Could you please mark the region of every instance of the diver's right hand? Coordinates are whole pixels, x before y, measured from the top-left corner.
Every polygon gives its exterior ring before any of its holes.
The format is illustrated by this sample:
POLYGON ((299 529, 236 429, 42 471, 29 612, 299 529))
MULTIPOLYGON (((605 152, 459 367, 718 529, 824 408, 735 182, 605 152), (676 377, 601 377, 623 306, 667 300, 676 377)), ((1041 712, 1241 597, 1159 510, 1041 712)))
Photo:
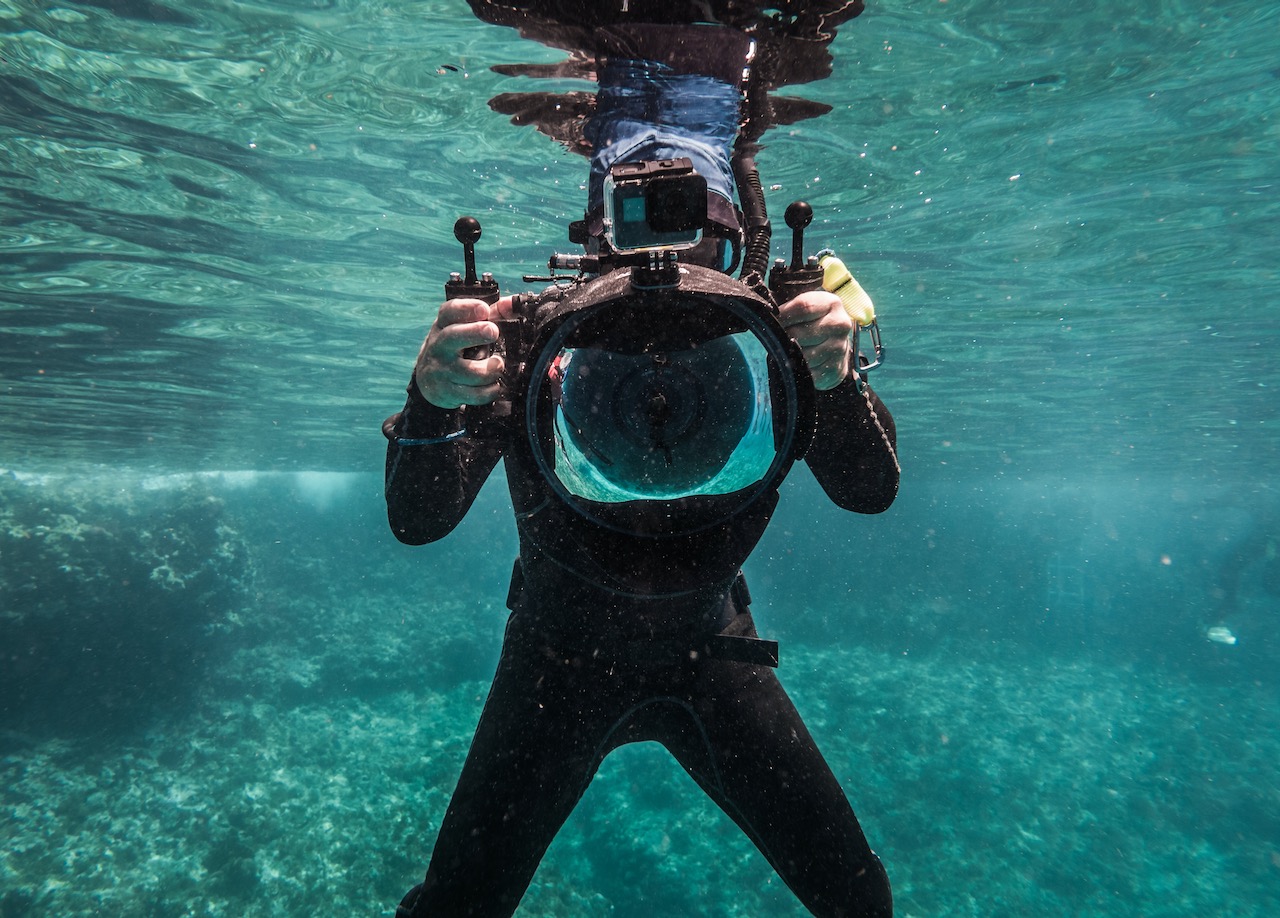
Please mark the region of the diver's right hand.
POLYGON ((425 399, 437 407, 455 409, 465 405, 487 405, 497 400, 502 394, 501 378, 505 365, 503 358, 495 354, 480 360, 466 359, 462 353, 465 349, 479 345, 492 345, 499 339, 497 320, 511 317, 511 297, 505 297, 490 305, 481 300, 468 298, 451 299, 443 304, 420 349, 414 371, 414 382, 425 399))

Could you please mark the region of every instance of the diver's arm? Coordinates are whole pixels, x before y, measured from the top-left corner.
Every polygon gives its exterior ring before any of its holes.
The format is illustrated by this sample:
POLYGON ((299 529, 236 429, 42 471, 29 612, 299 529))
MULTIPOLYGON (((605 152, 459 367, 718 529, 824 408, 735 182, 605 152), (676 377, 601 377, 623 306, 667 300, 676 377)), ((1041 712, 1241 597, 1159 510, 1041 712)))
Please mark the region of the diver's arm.
POLYGON ((403 411, 384 422, 383 430, 388 439, 385 486, 390 527, 400 541, 416 545, 443 538, 461 521, 502 453, 502 439, 467 427, 466 405, 489 405, 501 395, 500 377, 505 363, 499 355, 469 356, 471 347, 494 344, 499 332, 491 320, 505 316, 510 308, 510 300, 491 305, 479 300, 460 298, 444 302, 420 350, 403 411))
POLYGON ((899 471, 896 453, 896 432, 893 418, 879 397, 867 386, 861 392, 853 375, 836 388, 817 392, 818 416, 815 436, 805 459, 827 495, 841 508, 862 513, 880 513, 891 505, 898 491, 899 471))
POLYGON ((802 349, 817 392, 817 429, 806 458, 826 494, 841 508, 866 513, 883 512, 893 501, 897 493, 899 472, 896 456, 896 435, 892 417, 870 387, 860 391, 853 367, 856 359, 852 347, 853 321, 837 296, 822 289, 801 294, 779 307, 779 321, 802 349))
POLYGON ((502 440, 491 437, 477 437, 467 429, 464 409, 441 409, 426 401, 411 380, 405 409, 384 421, 383 432, 388 440, 385 470, 385 492, 389 525, 397 539, 407 544, 418 545, 444 538, 462 520, 502 453, 502 440))

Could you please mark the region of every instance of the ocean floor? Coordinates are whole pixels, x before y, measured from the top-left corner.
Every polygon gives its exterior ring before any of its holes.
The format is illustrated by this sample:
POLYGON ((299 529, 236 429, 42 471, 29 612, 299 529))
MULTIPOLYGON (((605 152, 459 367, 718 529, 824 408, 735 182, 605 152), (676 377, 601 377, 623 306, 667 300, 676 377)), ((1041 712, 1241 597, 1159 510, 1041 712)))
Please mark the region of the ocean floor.
MULTIPOLYGON (((888 867, 900 916, 1106 915, 1123 916, 1272 916, 1280 911, 1280 710, 1264 687, 1198 686, 1167 675, 1111 665, 940 654, 927 659, 858 649, 787 646, 781 672, 888 867)), ((227 916, 387 915, 424 866, 488 686, 483 678, 379 692, 311 682, 307 692, 259 691, 249 679, 156 722, 142 734, 94 741, 5 736, 0 772, 0 915, 227 916)), ((799 916, 805 913, 728 819, 705 799, 659 746, 626 747, 611 758, 547 857, 518 914, 532 916, 799 916)))
MULTIPOLYGON (((0 918, 109 915, 113 918, 391 915, 402 894, 421 877, 479 714, 500 646, 510 552, 507 513, 475 513, 454 539, 416 552, 390 543, 379 521, 340 515, 327 491, 273 505, 253 489, 215 497, 198 479, 174 488, 44 492, 14 478, 0 516, 3 675, 17 689, 0 697, 0 918)), ((785 636, 780 673, 888 867, 900 918, 1102 915, 1120 918, 1258 917, 1280 915, 1280 708, 1275 678, 1251 682, 1248 667, 1179 667, 1134 639, 1116 656, 1084 644, 1051 655, 1035 640, 980 641, 964 630, 911 651, 911 623, 929 618, 927 591, 920 607, 896 616, 905 644, 869 634, 853 612, 826 643, 785 636)), ((806 914, 753 847, 659 747, 645 743, 613 754, 545 858, 519 914, 549 918, 757 918, 806 914)), ((777 588, 756 617, 766 634, 802 617, 777 588)), ((1012 602, 997 615, 956 588, 949 615, 993 622, 1020 614, 1012 602)), ((357 481, 349 485, 353 505, 376 504, 377 491, 357 481)))

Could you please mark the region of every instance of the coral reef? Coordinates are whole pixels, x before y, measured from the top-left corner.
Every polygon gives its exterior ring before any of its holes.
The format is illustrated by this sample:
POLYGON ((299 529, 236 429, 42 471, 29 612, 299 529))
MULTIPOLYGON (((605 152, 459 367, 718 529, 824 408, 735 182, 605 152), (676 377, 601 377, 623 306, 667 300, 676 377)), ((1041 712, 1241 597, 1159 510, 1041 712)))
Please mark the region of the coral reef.
MULTIPOLYGON (((92 491, 5 481, 3 488, 3 680, 27 692, 21 730, 8 692, 0 748, 0 918, 46 915, 203 916, 390 915, 401 894, 420 877, 469 745, 500 644, 510 551, 509 511, 494 494, 445 544, 406 550, 385 533, 375 480, 353 482, 344 498, 328 483, 310 498, 290 490, 289 476, 252 476, 233 487, 196 478, 92 491), (12 671, 14 637, 27 641, 26 659, 67 677, 81 655, 98 661, 72 692, 36 667, 12 671), (80 709, 133 724, 131 731, 88 737, 73 714, 80 709), (63 639, 37 643, 42 628, 63 639)), ((785 638, 780 673, 889 870, 903 918, 1084 914, 1130 918, 1280 915, 1280 716, 1275 681, 1230 662, 1241 648, 1195 638, 1223 664, 1212 667, 1169 666, 1174 655, 1147 648, 1144 631, 1117 655, 1098 643, 1051 644, 1017 629, 1016 616, 1040 614, 1038 589, 978 587, 968 568, 941 564, 928 575, 940 591, 949 571, 947 616, 973 623, 938 641, 921 632, 938 613, 930 592, 857 607, 829 576, 824 600, 797 577, 751 570, 761 630, 785 638)), ((804 911, 737 827, 708 800, 660 747, 644 743, 611 755, 539 869, 518 914, 549 917, 802 918, 804 911)), ((844 570, 810 545, 812 567, 844 570)), ((1117 595, 1113 607, 1125 615, 1146 614, 1117 595)), ((792 573, 805 559, 799 550, 778 566, 792 573)), ((1262 602, 1246 580, 1240 603, 1262 602)))
POLYGON ((0 477, 0 723, 9 729, 92 728, 129 725, 145 709, 177 701, 197 686, 210 656, 219 653, 239 624, 238 601, 251 580, 247 548, 225 516, 222 502, 193 480, 178 488, 146 488, 136 481, 114 488, 62 486, 54 489, 9 475, 0 477))
MULTIPOLYGON (((1262 918, 1280 910, 1279 801, 1274 792, 1280 721, 1267 690, 1204 688, 1157 671, 1086 665, 1046 667, 1032 660, 901 657, 865 650, 789 647, 782 674, 890 871, 900 915, 916 918, 1100 913, 1121 918, 1218 914, 1262 918)), ((55 914, 251 916, 390 915, 398 898, 420 875, 468 745, 487 684, 474 681, 353 698, 334 685, 299 704, 205 698, 184 715, 170 717, 138 741, 104 749, 69 740, 33 742, 0 758, 0 880, 5 918, 55 914)), ((705 798, 659 746, 626 747, 611 756, 548 855, 518 913, 529 918, 789 916, 806 914, 736 827, 705 798)))

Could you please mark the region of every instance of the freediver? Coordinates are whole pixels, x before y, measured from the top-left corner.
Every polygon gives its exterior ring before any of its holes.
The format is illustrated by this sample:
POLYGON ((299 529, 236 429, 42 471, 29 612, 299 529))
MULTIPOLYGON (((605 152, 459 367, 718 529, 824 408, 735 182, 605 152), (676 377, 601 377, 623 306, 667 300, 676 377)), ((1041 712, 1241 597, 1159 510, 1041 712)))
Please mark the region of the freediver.
POLYGON ((599 87, 583 125, 560 122, 547 133, 574 132, 592 161, 588 211, 577 232, 594 270, 534 298, 456 296, 443 303, 418 353, 404 409, 387 420, 386 499, 391 530, 405 544, 441 540, 459 523, 499 459, 503 459, 520 539, 501 658, 459 781, 444 817, 423 882, 406 894, 396 914, 402 918, 512 915, 550 844, 610 751, 626 743, 657 740, 745 833, 814 916, 891 916, 891 888, 846 796, 775 674, 776 645, 758 638, 740 568, 767 527, 791 455, 802 455, 831 501, 852 512, 879 513, 894 501, 899 481, 894 420, 861 374, 851 320, 836 295, 819 289, 784 297, 765 291, 757 273, 741 283, 727 276, 731 263, 756 261, 764 194, 744 187, 744 168, 785 61, 774 46, 820 26, 828 43, 835 24, 861 12, 861 4, 775 4, 776 16, 735 3, 714 4, 685 19, 646 3, 558 4, 492 4, 472 0, 479 15, 537 35, 569 22, 599 87), (666 170, 683 156, 705 180, 707 204, 699 241, 659 264, 643 246, 632 256, 619 241, 621 212, 606 213, 613 180, 638 161, 666 170), (497 350, 509 325, 523 321, 529 355, 497 350), (699 338, 690 305, 713 312, 714 342, 699 338), (764 446, 764 460, 741 463, 739 439, 764 446))

